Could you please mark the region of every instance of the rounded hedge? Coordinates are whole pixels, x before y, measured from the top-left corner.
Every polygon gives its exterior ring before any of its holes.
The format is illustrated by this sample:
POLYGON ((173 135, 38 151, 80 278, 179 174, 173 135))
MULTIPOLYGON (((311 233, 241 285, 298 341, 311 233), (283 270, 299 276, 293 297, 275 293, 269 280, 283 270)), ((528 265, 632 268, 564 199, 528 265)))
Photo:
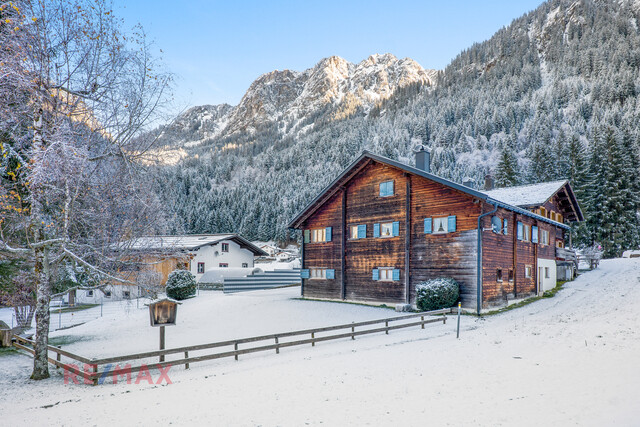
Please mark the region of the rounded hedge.
POLYGON ((195 295, 196 293, 196 283, 195 276, 190 272, 186 270, 175 270, 169 274, 166 286, 166 293, 168 297, 177 300, 183 300, 195 295))
POLYGON ((459 285, 453 278, 438 278, 419 283, 416 287, 417 294, 416 301, 417 308, 421 311, 427 311, 453 307, 459 299, 459 285))

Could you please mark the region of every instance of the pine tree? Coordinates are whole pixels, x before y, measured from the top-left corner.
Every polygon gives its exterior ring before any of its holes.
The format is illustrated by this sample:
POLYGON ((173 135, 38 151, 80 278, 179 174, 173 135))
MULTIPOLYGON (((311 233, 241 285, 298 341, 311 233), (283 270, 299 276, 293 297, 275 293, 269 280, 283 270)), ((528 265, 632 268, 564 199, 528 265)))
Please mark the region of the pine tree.
POLYGON ((499 162, 496 169, 496 187, 508 187, 517 185, 519 181, 517 159, 509 147, 505 146, 501 153, 499 162))

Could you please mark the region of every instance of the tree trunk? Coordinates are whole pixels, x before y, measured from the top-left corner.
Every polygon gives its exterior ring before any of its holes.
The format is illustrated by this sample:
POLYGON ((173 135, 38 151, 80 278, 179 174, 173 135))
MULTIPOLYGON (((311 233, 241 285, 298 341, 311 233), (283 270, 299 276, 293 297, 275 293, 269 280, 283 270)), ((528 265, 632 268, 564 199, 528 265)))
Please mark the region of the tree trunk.
MULTIPOLYGON (((34 271, 37 282, 36 317, 36 335, 34 347, 34 368, 30 379, 36 380, 49 378, 48 363, 48 338, 50 319, 49 309, 51 290, 49 280, 48 249, 44 246, 34 248, 35 267, 34 271)), ((41 221, 42 205, 36 193, 42 189, 32 189, 33 200, 31 213, 32 217, 31 225, 35 244, 45 239, 41 227, 41 221)), ((42 110, 38 109, 34 118, 34 132, 33 141, 35 150, 44 150, 44 144, 42 132, 42 110)))
POLYGON ((37 280, 36 323, 36 333, 34 349, 35 351, 33 372, 30 379, 39 380, 49 378, 48 361, 48 337, 50 321, 50 316, 49 307, 51 291, 49 282, 47 248, 35 248, 35 258, 36 262, 35 269, 37 280))

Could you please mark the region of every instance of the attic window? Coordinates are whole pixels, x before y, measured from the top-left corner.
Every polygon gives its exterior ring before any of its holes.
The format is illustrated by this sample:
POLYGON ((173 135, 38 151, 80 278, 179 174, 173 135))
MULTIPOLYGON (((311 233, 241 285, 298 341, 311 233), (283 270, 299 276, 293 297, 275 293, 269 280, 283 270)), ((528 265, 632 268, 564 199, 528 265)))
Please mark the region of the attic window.
POLYGON ((394 181, 388 181, 380 183, 380 191, 379 193, 380 197, 384 197, 393 196, 394 194, 394 181))
POLYGON ((229 252, 229 243, 222 243, 221 246, 221 251, 224 252, 229 252))

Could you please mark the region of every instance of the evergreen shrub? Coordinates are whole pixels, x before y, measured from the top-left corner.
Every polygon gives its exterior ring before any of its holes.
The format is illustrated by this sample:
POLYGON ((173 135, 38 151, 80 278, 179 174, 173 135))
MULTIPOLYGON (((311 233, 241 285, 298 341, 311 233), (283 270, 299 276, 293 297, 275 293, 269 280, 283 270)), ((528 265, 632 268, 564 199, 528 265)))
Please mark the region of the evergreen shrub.
POLYGON ((419 283, 416 287, 417 295, 416 303, 417 307, 420 311, 429 311, 452 307, 455 305, 459 298, 459 285, 453 278, 438 278, 419 283))
POLYGON ((195 276, 190 272, 186 270, 175 270, 169 274, 166 286, 166 293, 168 297, 177 300, 183 300, 195 295, 196 293, 196 283, 195 276))

